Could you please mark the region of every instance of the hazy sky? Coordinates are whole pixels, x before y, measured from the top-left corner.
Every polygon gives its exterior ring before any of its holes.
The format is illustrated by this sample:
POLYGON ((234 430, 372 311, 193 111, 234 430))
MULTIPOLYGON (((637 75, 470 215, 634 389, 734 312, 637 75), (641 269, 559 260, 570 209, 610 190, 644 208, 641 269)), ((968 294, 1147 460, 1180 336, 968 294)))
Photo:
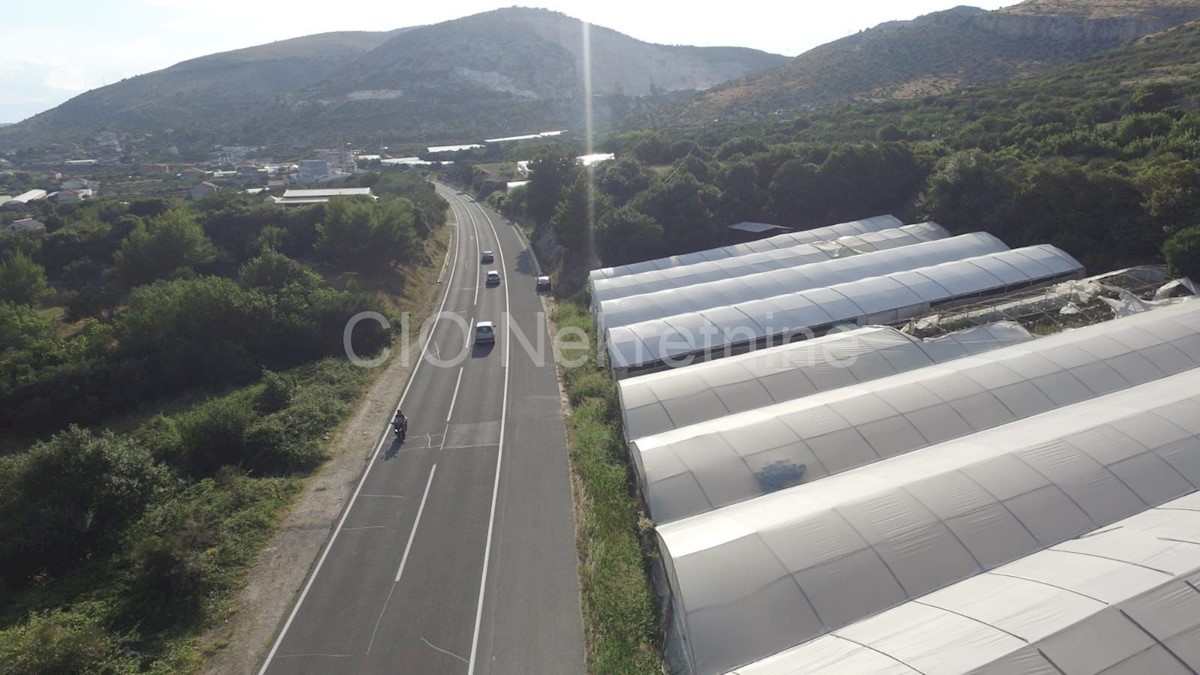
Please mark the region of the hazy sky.
MULTIPOLYGON (((84 91, 203 55, 316 33, 340 30, 381 30, 436 23, 506 6, 493 0, 289 0, 285 2, 242 0, 61 0, 51 3, 28 0, 5 0, 0 5, 0 24, 4 30, 4 55, 0 60, 0 122, 15 122, 55 106, 84 91)), ((1017 2, 989 0, 848 0, 811 4, 802 0, 744 0, 710 3, 621 0, 542 0, 524 5, 549 8, 651 42, 669 44, 745 46, 790 56, 885 21, 905 19, 963 4, 992 9, 1017 2)))

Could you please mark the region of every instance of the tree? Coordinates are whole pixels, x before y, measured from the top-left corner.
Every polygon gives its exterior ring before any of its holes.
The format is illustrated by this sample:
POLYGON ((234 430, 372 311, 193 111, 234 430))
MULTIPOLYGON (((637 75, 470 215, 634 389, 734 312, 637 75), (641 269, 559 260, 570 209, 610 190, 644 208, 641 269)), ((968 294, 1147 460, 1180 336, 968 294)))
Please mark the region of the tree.
POLYGON ((594 219, 603 213, 607 205, 602 195, 598 195, 591 185, 589 172, 582 171, 577 174, 575 181, 563 191, 563 195, 550 222, 560 244, 575 251, 584 251, 590 243, 590 235, 594 219))
POLYGON ((530 163, 530 180, 526 187, 526 197, 527 213, 537 226, 546 226, 554 216, 565 187, 574 183, 580 170, 574 156, 563 151, 546 153, 530 163))
POLYGON ((597 244, 602 261, 607 267, 656 258, 662 256, 663 238, 663 228, 651 218, 631 207, 627 206, 608 212, 600 222, 597 232, 597 244))
POLYGON ((1200 225, 1194 225, 1178 232, 1169 238, 1164 244, 1163 251, 1171 273, 1176 276, 1184 276, 1192 278, 1200 278, 1200 225))
POLYGON ((11 252, 0 263, 0 301, 10 302, 21 305, 36 305, 52 293, 48 285, 45 270, 26 254, 19 252, 11 252))
POLYGON ((313 289, 324 284, 319 274, 298 262, 277 251, 269 249, 262 254, 243 265, 239 272, 239 280, 242 285, 250 288, 265 289, 272 292, 279 292, 290 284, 296 284, 303 288, 313 289))
POLYGON ((688 173, 679 173, 668 181, 654 185, 631 203, 634 208, 650 217, 664 228, 664 251, 667 255, 695 251, 720 245, 724 234, 718 220, 722 196, 716 187, 700 183, 695 177, 688 173))
POLYGON ((216 257, 216 249, 190 212, 182 208, 177 208, 165 212, 147 224, 139 222, 134 229, 122 242, 114 257, 117 276, 129 287, 176 275, 181 271, 193 271, 195 267, 212 263, 216 257))
POLYGON ((611 197, 614 205, 620 207, 648 188, 651 183, 652 176, 636 159, 622 158, 616 161, 604 163, 599 170, 597 180, 600 190, 611 197))
POLYGON ((797 159, 791 159, 780 165, 773 177, 768 190, 767 211, 774 223, 787 226, 819 224, 821 218, 817 213, 820 196, 819 192, 820 170, 816 165, 797 159))
POLYGON ((1019 187, 1015 179, 1020 176, 1019 168, 1012 163, 996 159, 979 150, 968 150, 950 156, 942 160, 926 182, 924 191, 918 200, 918 206, 927 217, 942 224, 954 232, 988 231, 1013 245, 1008 236, 1013 225, 1010 216, 1019 187))
POLYGON ((766 201, 766 194, 759 186, 759 174, 756 164, 744 161, 724 164, 716 177, 715 183, 724 195, 722 213, 723 222, 730 224, 749 220, 754 221, 764 217, 766 201))

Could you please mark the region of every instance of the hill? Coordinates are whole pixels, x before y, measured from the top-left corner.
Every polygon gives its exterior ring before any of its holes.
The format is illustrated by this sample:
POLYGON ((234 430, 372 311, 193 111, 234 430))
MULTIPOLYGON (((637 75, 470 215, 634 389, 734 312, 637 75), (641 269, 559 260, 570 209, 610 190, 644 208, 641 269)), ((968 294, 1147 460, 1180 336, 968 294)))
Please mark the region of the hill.
POLYGON ((908 99, 1044 72, 1199 17, 1200 0, 1029 0, 1018 5, 991 12, 964 6, 919 17, 911 21, 890 22, 806 52, 780 67, 717 87, 676 108, 675 117, 692 122, 730 116, 749 116, 818 109, 845 102, 908 99))
MULTIPOLYGON (((184 133, 226 143, 316 142, 364 136, 405 140, 450 140, 526 132, 547 126, 580 127, 585 100, 582 22, 565 15, 544 10, 508 8, 434 25, 382 33, 329 33, 203 57, 85 93, 52 110, 0 132, 0 148, 83 140, 102 132, 146 134, 184 133)), ((593 93, 622 98, 702 89, 783 63, 786 58, 748 49, 679 47, 648 44, 605 28, 590 27, 593 93)))

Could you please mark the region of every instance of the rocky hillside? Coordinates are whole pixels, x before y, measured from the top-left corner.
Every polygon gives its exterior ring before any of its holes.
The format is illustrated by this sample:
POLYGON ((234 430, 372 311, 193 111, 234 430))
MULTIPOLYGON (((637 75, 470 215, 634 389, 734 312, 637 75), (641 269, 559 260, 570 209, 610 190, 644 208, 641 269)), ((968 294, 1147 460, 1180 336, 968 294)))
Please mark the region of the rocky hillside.
MULTIPOLYGON (((262 143, 345 140, 364 135, 416 140, 459 140, 533 131, 548 125, 580 127, 584 100, 584 31, 581 22, 561 13, 512 7, 435 25, 383 33, 338 33, 313 36, 196 59, 83 94, 50 111, 0 132, 0 148, 83 139, 103 131, 165 135, 187 133, 220 142, 262 143)), ((695 91, 785 63, 787 58, 747 49, 662 46, 645 43, 603 27, 589 28, 593 93, 605 96, 634 97, 678 91, 695 91)))
POLYGON ((694 122, 725 116, 777 114, 816 109, 843 102, 913 98, 1047 71, 1130 41, 1200 17, 1200 0, 1032 0, 992 12, 964 6, 923 16, 911 21, 890 22, 806 52, 779 68, 719 86, 675 109, 682 120, 694 122))

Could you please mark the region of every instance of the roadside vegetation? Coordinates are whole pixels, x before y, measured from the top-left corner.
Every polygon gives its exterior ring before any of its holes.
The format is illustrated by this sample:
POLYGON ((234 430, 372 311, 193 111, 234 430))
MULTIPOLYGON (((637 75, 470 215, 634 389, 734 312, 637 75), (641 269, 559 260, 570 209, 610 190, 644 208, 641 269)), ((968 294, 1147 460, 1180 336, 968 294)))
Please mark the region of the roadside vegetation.
MULTIPOLYGON (((0 672, 189 672, 201 667, 197 637, 228 611, 226 601, 310 473, 323 462, 329 440, 374 373, 350 364, 343 354, 343 328, 358 311, 379 311, 398 324, 407 271, 434 264, 430 242, 445 220, 444 203, 418 174, 366 177, 383 196, 379 201, 336 200, 326 205, 284 209, 238 193, 193 203, 164 200, 99 200, 40 212, 48 231, 0 235, 0 420, 6 436, 0 450, 0 672)), ((389 344, 392 336, 372 322, 363 322, 352 336, 356 352, 365 359, 389 344)))
MULTIPOLYGON (((561 369, 571 408, 566 420, 577 495, 577 543, 589 672, 598 673, 649 673, 661 671, 661 663, 654 593, 648 575, 653 556, 642 525, 647 522, 637 499, 622 432, 616 385, 591 354, 582 366, 561 369)), ((568 327, 586 331, 594 346, 595 328, 588 309, 577 300, 558 304, 552 319, 560 332, 568 327)))

